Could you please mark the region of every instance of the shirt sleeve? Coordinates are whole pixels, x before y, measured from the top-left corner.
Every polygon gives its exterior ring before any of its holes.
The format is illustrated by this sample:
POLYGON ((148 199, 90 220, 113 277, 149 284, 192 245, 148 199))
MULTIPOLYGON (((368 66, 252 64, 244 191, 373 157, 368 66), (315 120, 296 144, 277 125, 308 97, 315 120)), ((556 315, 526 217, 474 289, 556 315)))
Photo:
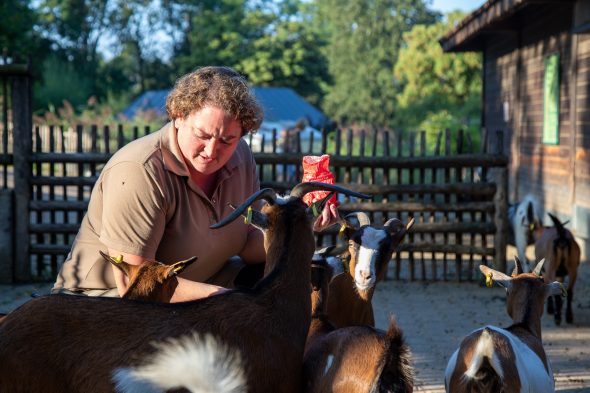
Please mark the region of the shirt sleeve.
POLYGON ((103 202, 102 221, 102 227, 100 233, 100 241, 108 247, 123 252, 153 259, 165 229, 166 215, 165 197, 160 186, 152 174, 148 172, 142 164, 133 162, 121 162, 108 169, 103 178, 102 185, 103 202))

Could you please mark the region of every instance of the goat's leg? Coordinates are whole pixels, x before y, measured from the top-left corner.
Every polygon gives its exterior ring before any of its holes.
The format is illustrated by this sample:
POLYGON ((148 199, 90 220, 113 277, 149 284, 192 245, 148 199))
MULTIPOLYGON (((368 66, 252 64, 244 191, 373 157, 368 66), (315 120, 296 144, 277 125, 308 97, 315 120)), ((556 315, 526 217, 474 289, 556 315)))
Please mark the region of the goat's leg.
POLYGON ((547 300, 547 312, 548 314, 552 314, 554 313, 554 309, 553 296, 549 296, 547 300))
POLYGON ((560 295, 556 295, 554 296, 555 300, 555 309, 554 316, 555 324, 560 326, 562 317, 561 318, 562 304, 562 299, 560 295))
POLYGON ((569 324, 573 323, 573 314, 572 307, 573 293, 573 289, 571 288, 567 290, 567 294, 566 315, 566 322, 569 324))

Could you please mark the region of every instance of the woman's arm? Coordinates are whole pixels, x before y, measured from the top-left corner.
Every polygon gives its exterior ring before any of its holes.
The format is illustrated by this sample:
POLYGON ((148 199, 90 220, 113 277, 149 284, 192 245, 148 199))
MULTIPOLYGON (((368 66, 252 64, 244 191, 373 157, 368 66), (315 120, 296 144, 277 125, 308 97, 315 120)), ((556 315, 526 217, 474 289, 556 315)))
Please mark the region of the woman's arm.
POLYGON ((248 264, 252 264, 261 263, 265 262, 266 258, 266 252, 264 248, 264 237, 262 231, 252 226, 251 226, 248 233, 246 243, 239 255, 244 262, 248 264))
MULTIPOLYGON (((170 301, 170 303, 195 300, 219 293, 223 292, 227 289, 218 286, 192 281, 178 277, 178 285, 177 285, 170 301)), ((128 264, 139 265, 145 263, 147 260, 143 257, 123 252, 109 248, 108 251, 111 256, 123 256, 123 258, 128 264)), ((128 279, 122 271, 114 266, 112 266, 118 291, 120 296, 124 294, 128 285, 128 279)))

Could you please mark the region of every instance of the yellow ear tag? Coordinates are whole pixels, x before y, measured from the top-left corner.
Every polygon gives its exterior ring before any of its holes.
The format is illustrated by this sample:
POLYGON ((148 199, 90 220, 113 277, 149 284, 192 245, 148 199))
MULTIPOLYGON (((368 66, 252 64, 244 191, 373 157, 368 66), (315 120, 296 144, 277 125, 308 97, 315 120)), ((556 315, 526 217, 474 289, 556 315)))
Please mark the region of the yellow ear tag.
POLYGON ((173 271, 176 272, 177 272, 183 269, 185 267, 183 266, 178 266, 174 268, 173 271))
POLYGON ((534 231, 535 226, 532 222, 530 225, 529 223, 529 229, 531 232, 534 231))
POLYGON ((492 280, 493 274, 491 272, 486 275, 486 285, 489 289, 490 288, 493 286, 493 278, 492 280))
POLYGON ((317 217, 319 214, 317 210, 316 204, 314 203, 312 203, 311 208, 312 206, 312 210, 314 217, 317 217))
POLYGON ((338 235, 340 237, 342 237, 343 236, 346 229, 346 225, 344 224, 342 224, 339 230, 338 235))
POLYGON ((112 258, 115 263, 119 264, 123 262, 123 255, 118 255, 120 256, 114 257, 112 258))
POLYGON ((252 215, 252 206, 248 207, 246 217, 244 219, 244 223, 248 225, 249 224, 251 223, 252 215))

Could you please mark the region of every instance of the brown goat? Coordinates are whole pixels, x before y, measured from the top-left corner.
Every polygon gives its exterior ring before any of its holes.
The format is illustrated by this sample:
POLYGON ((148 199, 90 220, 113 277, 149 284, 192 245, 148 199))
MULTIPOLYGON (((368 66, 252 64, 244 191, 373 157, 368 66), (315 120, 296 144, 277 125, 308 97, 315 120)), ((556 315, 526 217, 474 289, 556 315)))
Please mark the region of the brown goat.
POLYGON ((368 326, 353 326, 337 329, 329 333, 316 337, 312 344, 306 349, 303 367, 304 391, 309 393, 330 392, 362 393, 383 392, 409 393, 413 391, 413 375, 410 359, 410 351, 404 341, 402 332, 392 318, 387 332, 368 326))
POLYGON ((9 314, 0 326, 0 391, 27 392, 33 391, 56 392, 81 391, 112 392, 111 373, 116 369, 136 366, 140 360, 154 351, 151 342, 177 338, 192 332, 202 335, 211 334, 229 348, 242 354, 246 370, 247 385, 250 392, 296 392, 300 391, 301 361, 310 321, 310 267, 315 242, 312 227, 313 212, 300 200, 308 192, 319 190, 335 191, 358 197, 367 197, 334 185, 309 182, 294 187, 289 197, 278 201, 273 190, 265 189, 254 194, 234 212, 212 228, 220 227, 234 220, 249 206, 259 199, 266 199, 269 204, 253 215, 253 223, 264 231, 267 260, 275 266, 274 270, 251 289, 232 290, 200 300, 170 304, 98 297, 51 295, 33 299, 9 314))
POLYGON ((406 226, 397 218, 389 219, 381 229, 371 225, 369 218, 365 213, 357 212, 346 216, 344 234, 348 242, 348 251, 350 257, 344 273, 336 275, 330 283, 327 311, 328 319, 337 327, 364 325, 374 326, 375 322, 372 304, 372 299, 375 289, 376 283, 382 280, 385 275, 388 263, 394 252, 414 223, 413 217, 406 226))
MULTIPOLYGON (((567 288, 566 323, 573 323, 573 317, 572 304, 574 292, 574 288, 577 278, 578 267, 580 263, 581 255, 580 248, 573 235, 570 231, 566 229, 559 219, 552 214, 548 213, 554 225, 553 227, 546 228, 535 244, 535 255, 537 259, 546 259, 544 279, 547 283, 557 280, 563 283, 566 275, 569 277, 567 288)), ((549 298, 547 302, 547 314, 554 314, 554 320, 557 325, 561 325, 562 300, 560 296, 556 296, 553 298, 549 298), (553 300, 555 300, 555 309, 554 304, 553 300)))
POLYGON ((197 260, 197 256, 169 265, 155 261, 149 261, 139 265, 130 264, 122 260, 108 255, 100 251, 103 258, 121 270, 128 277, 129 282, 125 292, 121 297, 125 299, 136 300, 144 300, 148 301, 169 303, 177 285, 178 285, 177 275, 197 260))
POLYGON ((493 393, 500 392, 513 393, 526 392, 545 393, 554 392, 554 382, 553 375, 542 344, 541 335, 541 318, 545 299, 549 296, 561 293, 562 289, 560 283, 556 282, 546 284, 539 275, 544 261, 539 262, 532 273, 522 273, 523 269, 519 259, 515 258, 516 266, 511 277, 480 264, 480 270, 487 278, 488 283, 496 282, 507 290, 507 310, 514 324, 505 329, 489 326, 476 330, 464 338, 459 347, 450 358, 445 373, 445 386, 447 392, 460 393, 493 393))

